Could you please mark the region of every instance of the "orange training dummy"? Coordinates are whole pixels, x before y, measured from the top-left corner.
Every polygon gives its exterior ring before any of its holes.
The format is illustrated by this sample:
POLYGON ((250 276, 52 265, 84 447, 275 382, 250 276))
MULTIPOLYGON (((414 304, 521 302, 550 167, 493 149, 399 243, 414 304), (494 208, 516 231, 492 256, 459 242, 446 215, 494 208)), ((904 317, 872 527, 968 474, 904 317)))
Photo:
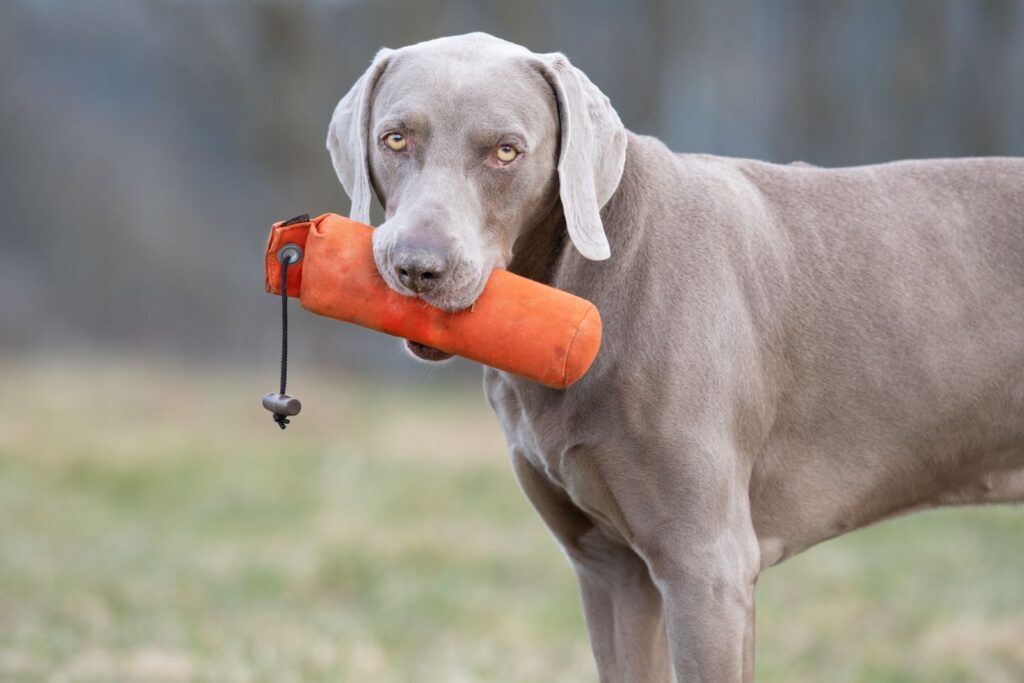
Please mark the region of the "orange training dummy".
POLYGON ((404 296, 388 287, 377 271, 372 252, 372 228, 332 213, 312 219, 273 225, 265 256, 266 291, 280 295, 281 267, 277 253, 287 244, 299 245, 304 255, 287 270, 287 295, 300 298, 302 307, 313 313, 353 323, 419 343, 533 380, 551 388, 566 389, 587 372, 600 347, 601 323, 597 307, 582 298, 499 269, 493 271, 480 297, 470 309, 452 313, 429 305, 417 298, 404 296))

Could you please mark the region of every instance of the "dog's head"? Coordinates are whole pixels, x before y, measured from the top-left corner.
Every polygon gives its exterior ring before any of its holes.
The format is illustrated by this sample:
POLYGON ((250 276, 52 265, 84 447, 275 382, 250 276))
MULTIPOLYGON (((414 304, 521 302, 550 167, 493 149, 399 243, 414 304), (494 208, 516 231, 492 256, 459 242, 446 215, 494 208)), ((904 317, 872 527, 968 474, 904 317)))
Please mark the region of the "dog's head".
POLYGON ((561 54, 538 54, 483 33, 434 40, 395 50, 381 49, 366 72, 336 106, 326 139, 336 173, 352 201, 351 218, 368 224, 372 187, 385 210, 385 220, 372 234, 376 265, 388 285, 402 294, 420 297, 431 304, 452 311, 469 307, 480 294, 492 269, 509 265, 517 239, 543 220, 561 200, 568 235, 581 254, 590 259, 606 259, 610 253, 599 212, 619 183, 625 158, 626 132, 607 98, 561 54))

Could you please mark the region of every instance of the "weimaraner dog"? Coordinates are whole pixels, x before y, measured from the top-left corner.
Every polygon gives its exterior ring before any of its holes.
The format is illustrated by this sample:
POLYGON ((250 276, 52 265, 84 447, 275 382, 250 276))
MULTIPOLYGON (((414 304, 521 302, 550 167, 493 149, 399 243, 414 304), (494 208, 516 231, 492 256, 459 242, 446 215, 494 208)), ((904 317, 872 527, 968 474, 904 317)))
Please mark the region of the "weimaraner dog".
MULTIPOLYGON (((672 152, 656 139, 627 132, 607 98, 561 54, 541 54, 478 32, 381 52, 335 110, 326 142, 357 221, 369 222, 371 191, 381 200, 387 219, 373 232, 374 254, 380 274, 393 289, 451 311, 471 306, 493 268, 505 268, 594 301, 605 325, 602 348, 587 376, 563 392, 488 368, 484 388, 503 428, 520 485, 564 549, 578 576, 585 616, 601 681, 730 681, 753 680, 754 586, 760 571, 824 540, 891 516, 942 505, 1024 501, 1024 158, 911 161, 837 170, 672 152)), ((447 353, 409 342, 410 352, 426 360, 444 360, 447 353)))

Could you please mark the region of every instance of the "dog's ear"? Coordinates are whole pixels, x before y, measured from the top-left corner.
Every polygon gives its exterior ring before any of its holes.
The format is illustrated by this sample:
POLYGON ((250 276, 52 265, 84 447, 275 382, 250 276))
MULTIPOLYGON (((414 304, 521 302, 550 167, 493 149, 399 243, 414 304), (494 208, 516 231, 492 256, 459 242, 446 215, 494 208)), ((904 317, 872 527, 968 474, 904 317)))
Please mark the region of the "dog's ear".
POLYGON ((558 167, 560 194, 569 235, 577 250, 585 257, 592 260, 604 260, 610 256, 610 249, 599 212, 617 188, 623 171, 627 142, 626 130, 606 96, 560 52, 540 56, 541 70, 555 94, 560 126, 560 149, 558 167))
POLYGON ((371 189, 368 161, 368 143, 372 99, 376 84, 387 67, 392 50, 385 48, 380 50, 367 70, 340 101, 335 109, 329 126, 326 143, 336 174, 351 200, 350 218, 358 222, 369 224, 370 220, 371 189))

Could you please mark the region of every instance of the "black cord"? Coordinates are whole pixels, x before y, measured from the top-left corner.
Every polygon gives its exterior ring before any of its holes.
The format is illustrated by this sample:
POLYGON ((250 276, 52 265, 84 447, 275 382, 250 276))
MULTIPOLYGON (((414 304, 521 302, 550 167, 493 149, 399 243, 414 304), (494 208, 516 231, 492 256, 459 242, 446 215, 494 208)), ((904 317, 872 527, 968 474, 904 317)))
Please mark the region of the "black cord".
MULTIPOLYGON (((293 254, 286 253, 282 259, 281 280, 282 328, 282 342, 280 376, 280 389, 279 394, 283 395, 286 393, 287 371, 288 317, 287 274, 289 265, 293 262, 293 254)), ((274 412, 273 419, 283 431, 289 423, 286 415, 274 412)))

